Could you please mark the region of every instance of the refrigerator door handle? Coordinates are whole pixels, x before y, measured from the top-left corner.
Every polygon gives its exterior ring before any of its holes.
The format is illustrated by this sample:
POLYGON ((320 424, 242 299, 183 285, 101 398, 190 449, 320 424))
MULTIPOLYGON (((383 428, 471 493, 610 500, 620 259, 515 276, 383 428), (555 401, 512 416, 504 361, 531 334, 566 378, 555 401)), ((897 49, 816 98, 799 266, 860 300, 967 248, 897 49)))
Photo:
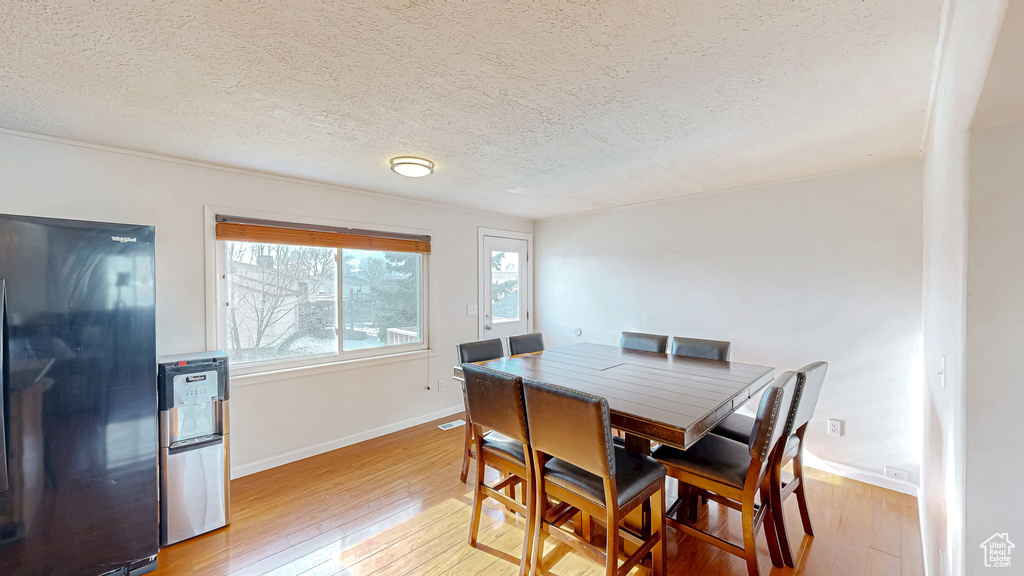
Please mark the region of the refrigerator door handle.
POLYGON ((0 492, 9 489, 8 466, 7 427, 7 408, 9 404, 9 391, 8 387, 9 375, 9 328, 7 312, 6 285, 5 279, 0 279, 0 330, 0 492))

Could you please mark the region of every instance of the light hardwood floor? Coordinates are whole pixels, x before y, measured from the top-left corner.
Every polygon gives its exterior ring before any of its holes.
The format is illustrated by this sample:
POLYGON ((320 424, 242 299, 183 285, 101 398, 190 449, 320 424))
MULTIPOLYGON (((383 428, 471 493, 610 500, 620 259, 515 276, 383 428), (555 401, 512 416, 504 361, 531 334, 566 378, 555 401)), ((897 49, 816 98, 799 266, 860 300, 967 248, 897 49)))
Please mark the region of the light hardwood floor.
MULTIPOLYGON (((161 550, 156 576, 186 575, 245 576, 493 575, 516 574, 523 533, 522 522, 506 515, 489 501, 476 549, 467 544, 471 504, 470 487, 458 481, 463 437, 462 427, 445 432, 435 426, 455 416, 232 481, 232 522, 229 527, 161 550)), ((771 566, 763 534, 758 539, 762 575, 847 576, 924 576, 916 498, 812 470, 806 487, 816 535, 813 539, 803 534, 794 498, 786 502, 786 513, 798 568, 780 570, 771 566)), ((743 561, 669 529, 669 575, 676 576, 746 575, 743 561)), ((544 573, 560 576, 604 573, 596 563, 548 540, 543 563, 544 573)), ((740 517, 712 502, 702 511, 701 522, 731 539, 739 539, 740 517)), ((647 575, 647 569, 636 568, 634 574, 647 575)))

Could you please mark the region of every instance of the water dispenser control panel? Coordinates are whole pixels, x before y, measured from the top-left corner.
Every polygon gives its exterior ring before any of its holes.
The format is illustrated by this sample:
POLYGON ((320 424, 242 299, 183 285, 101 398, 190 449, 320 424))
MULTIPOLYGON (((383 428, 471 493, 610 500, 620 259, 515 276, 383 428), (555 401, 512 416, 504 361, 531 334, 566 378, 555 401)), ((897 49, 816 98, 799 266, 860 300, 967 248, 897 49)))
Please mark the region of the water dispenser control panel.
POLYGON ((225 433, 225 409, 228 398, 228 359, 225 353, 216 351, 160 358, 158 384, 162 425, 162 445, 178 447, 204 441, 225 433))
POLYGON ((173 377, 173 386, 174 406, 179 407, 207 403, 218 400, 218 371, 207 371, 202 373, 180 374, 173 377))

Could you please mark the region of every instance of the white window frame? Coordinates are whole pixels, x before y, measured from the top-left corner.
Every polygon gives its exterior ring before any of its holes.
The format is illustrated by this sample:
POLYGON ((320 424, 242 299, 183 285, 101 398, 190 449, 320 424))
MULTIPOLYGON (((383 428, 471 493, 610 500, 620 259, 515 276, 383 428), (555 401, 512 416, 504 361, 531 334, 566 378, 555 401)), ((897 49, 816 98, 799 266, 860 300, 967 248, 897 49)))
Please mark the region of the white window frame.
MULTIPOLYGON (((398 227, 372 223, 331 220, 226 207, 204 206, 206 257, 206 305, 207 349, 224 349, 227 343, 226 322, 227 318, 226 307, 221 299, 226 279, 226 252, 223 241, 216 240, 216 214, 226 214, 241 217, 274 220, 302 225, 315 225, 362 229, 414 234, 430 234, 428 230, 398 227)), ((430 333, 430 281, 429 266, 430 254, 421 254, 421 342, 415 343, 375 347, 296 359, 263 362, 232 366, 233 375, 250 375, 309 368, 319 368, 344 365, 354 362, 382 359, 429 351, 430 333)), ((343 346, 342 289, 342 276, 339 262, 337 278, 338 349, 343 346)), ((343 249, 338 248, 339 259, 343 249)))

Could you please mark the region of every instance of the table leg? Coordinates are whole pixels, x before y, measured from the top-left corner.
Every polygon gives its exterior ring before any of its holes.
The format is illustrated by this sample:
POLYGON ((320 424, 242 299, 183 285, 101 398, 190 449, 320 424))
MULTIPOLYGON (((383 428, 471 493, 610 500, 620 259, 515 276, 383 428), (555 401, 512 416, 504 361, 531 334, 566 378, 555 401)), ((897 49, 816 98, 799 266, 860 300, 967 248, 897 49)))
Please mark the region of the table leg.
POLYGON ((651 443, 648 439, 628 433, 625 434, 625 447, 629 452, 647 455, 651 455, 651 443))

